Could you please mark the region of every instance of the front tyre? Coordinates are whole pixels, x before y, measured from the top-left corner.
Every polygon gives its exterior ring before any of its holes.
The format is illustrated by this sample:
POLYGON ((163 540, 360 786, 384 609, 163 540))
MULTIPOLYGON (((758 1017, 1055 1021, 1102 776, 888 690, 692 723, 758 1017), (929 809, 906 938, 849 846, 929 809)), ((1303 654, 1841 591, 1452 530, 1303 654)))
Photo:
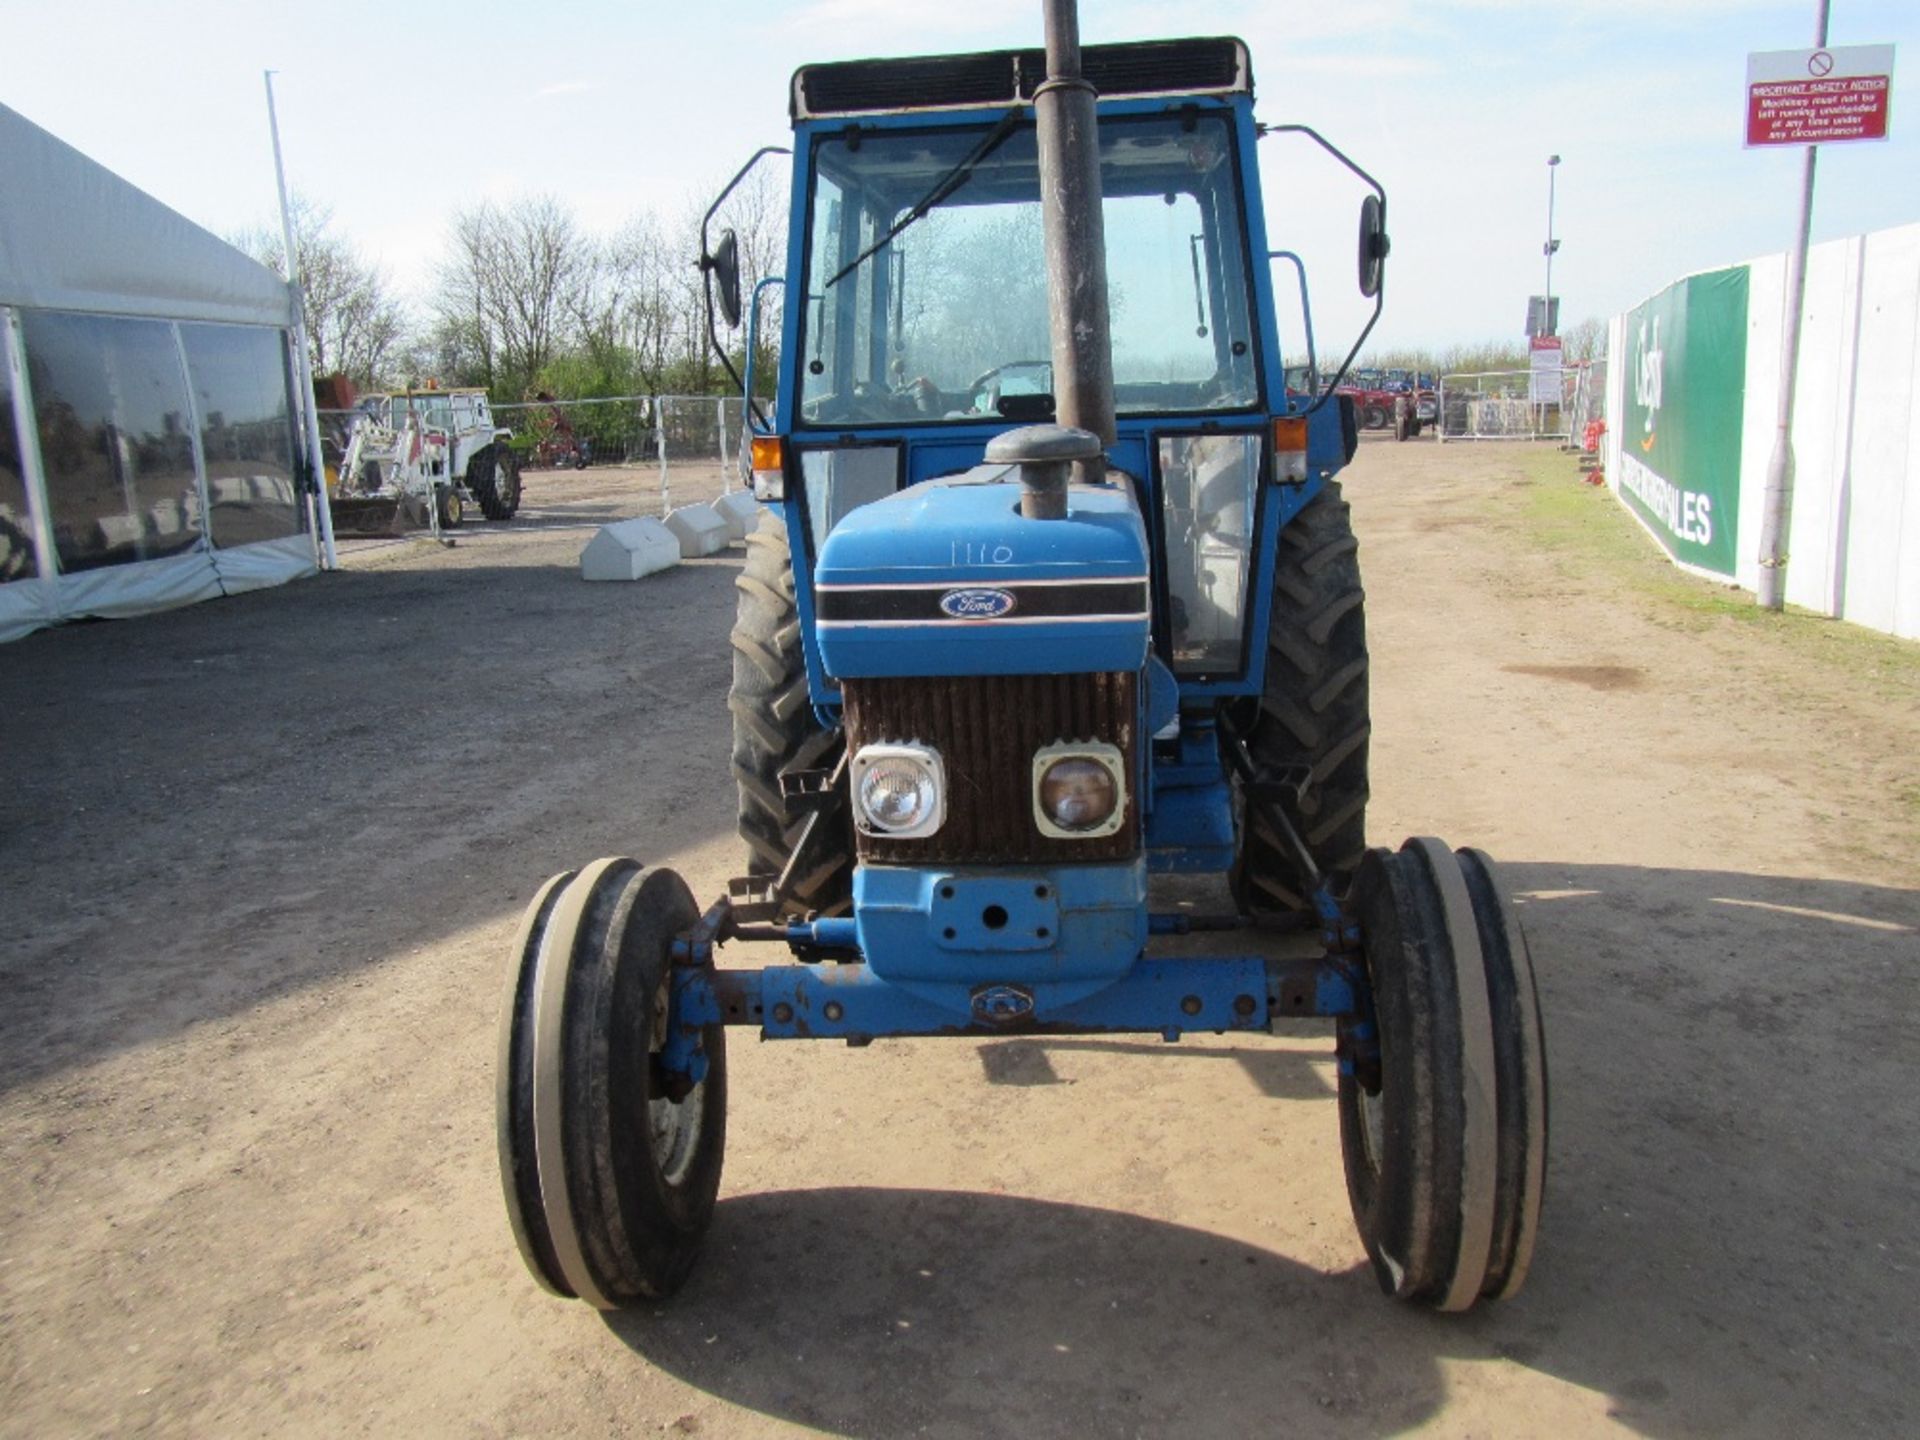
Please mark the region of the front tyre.
POLYGON ((499 1162, 508 1215, 524 1261, 545 1289, 611 1310, 668 1296, 685 1281, 711 1220, 724 1156, 727 1087, 723 1026, 702 1030, 708 1072, 680 1101, 666 1097, 656 1071, 669 1022, 672 941, 700 918, 692 895, 676 872, 607 858, 547 882, 528 908, 511 951, 500 1033, 496 1097, 499 1162))
POLYGON ((1546 1159, 1546 1084, 1544 1048, 1526 945, 1484 854, 1449 851, 1439 840, 1412 839, 1397 853, 1371 850, 1356 877, 1352 905, 1360 924, 1378 1066, 1361 1063, 1368 1048, 1364 1021, 1342 1023, 1338 1113, 1352 1213, 1383 1292, 1425 1308, 1461 1312, 1483 1298, 1510 1298, 1523 1284, 1537 1235, 1546 1159))

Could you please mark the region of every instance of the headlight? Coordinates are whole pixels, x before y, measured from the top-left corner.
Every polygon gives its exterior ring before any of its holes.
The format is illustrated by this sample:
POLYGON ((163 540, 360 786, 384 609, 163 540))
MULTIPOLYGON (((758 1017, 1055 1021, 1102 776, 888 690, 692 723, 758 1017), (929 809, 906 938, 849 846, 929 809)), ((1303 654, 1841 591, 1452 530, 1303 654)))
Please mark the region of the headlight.
POLYGON ((900 744, 875 744, 862 747, 852 761, 852 785, 856 825, 864 833, 891 838, 922 838, 938 832, 944 820, 945 769, 939 753, 929 747, 900 744))
POLYGON ((1033 759, 1035 821, 1043 834, 1057 838, 1096 838, 1114 834, 1121 826, 1125 813, 1126 791, 1123 754, 1114 746, 1091 743, 1063 743, 1044 747, 1033 759))

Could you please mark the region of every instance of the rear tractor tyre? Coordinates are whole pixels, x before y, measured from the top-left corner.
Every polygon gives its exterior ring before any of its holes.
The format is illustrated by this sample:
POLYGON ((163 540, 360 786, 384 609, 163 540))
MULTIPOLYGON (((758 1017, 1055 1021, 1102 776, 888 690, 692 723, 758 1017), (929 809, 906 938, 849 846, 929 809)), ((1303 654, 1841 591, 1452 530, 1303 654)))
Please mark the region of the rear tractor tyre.
MULTIPOLYGON (((1350 1203, 1378 1282, 1386 1294, 1432 1310, 1463 1311, 1482 1298, 1505 1298, 1519 1291, 1532 1255, 1544 1179, 1546 1132, 1545 1061, 1525 944, 1483 854, 1450 851, 1438 840, 1412 839, 1397 853, 1370 851, 1355 880, 1354 908, 1360 922, 1380 1060, 1378 1076, 1364 1078, 1345 1065, 1339 1084, 1340 1127, 1350 1203)), ((1342 1054, 1351 1060, 1356 1038, 1350 1026, 1342 1036, 1342 1054)))
POLYGON ((1361 412, 1361 428, 1372 430, 1388 428, 1389 416, 1385 407, 1375 403, 1363 406, 1361 412))
POLYGON ((671 1295, 688 1276, 712 1216, 724 1155, 727 1090, 723 1026, 705 1028, 706 1077, 678 1102, 661 1094, 655 1065, 669 1022, 671 944, 700 918, 693 897, 677 873, 625 859, 606 859, 546 882, 524 915, 510 957, 499 1039, 496 1097, 499 1164, 509 1219, 523 1258, 537 1281, 553 1293, 612 1310, 671 1295))
POLYGON ((522 489, 519 469, 512 450, 497 445, 477 453, 468 466, 467 481, 487 519, 494 521, 509 521, 517 513, 522 489))
POLYGON ((736 625, 732 632, 733 680, 728 703, 733 719, 732 769, 738 786, 738 831, 747 845, 749 876, 772 878, 781 874, 811 821, 816 832, 807 844, 806 861, 790 883, 783 909, 794 916, 844 914, 850 909, 854 852, 852 826, 844 792, 815 813, 792 806, 781 796, 781 771, 831 770, 845 749, 842 731, 821 726, 810 701, 794 587, 793 556, 781 511, 770 508, 759 527, 747 537, 745 566, 736 583, 739 593, 736 625))
MULTIPOLYGON (((1275 774, 1291 770, 1304 776, 1296 822, 1314 862, 1339 893, 1364 854, 1370 730, 1367 644, 1357 542, 1338 482, 1330 482, 1282 532, 1271 601, 1263 695, 1242 725, 1255 763, 1275 774)), ((1281 835, 1251 806, 1242 802, 1232 886, 1242 908, 1264 921, 1282 921, 1311 911, 1310 886, 1281 835)))

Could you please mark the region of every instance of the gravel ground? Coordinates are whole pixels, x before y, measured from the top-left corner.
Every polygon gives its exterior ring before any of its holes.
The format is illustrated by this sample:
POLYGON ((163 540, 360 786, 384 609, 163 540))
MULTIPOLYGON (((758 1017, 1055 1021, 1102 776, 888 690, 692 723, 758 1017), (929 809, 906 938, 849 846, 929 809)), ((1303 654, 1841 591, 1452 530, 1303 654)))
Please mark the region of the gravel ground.
POLYGON ((1896 1435, 1920 1430, 1914 1197, 1920 1190, 1920 659, 1825 626, 1774 627, 1682 600, 1586 537, 1627 523, 1562 460, 1519 448, 1368 444, 1351 475, 1375 648, 1375 843, 1428 832, 1491 849, 1520 893, 1543 990, 1555 1090, 1548 1216, 1529 1290, 1515 1302, 1452 1320, 1396 1309, 1377 1295, 1345 1209, 1325 1030, 1167 1046, 1131 1039, 881 1042, 865 1050, 733 1041, 730 1153, 709 1254, 675 1303, 612 1320, 537 1292, 510 1245, 494 1172, 491 1069, 500 964, 517 912, 546 874, 612 852, 679 867, 704 897, 736 870, 725 695, 736 551, 632 585, 585 586, 574 565, 592 524, 658 507, 651 472, 532 473, 522 519, 464 530, 457 545, 351 542, 343 573, 166 615, 38 634, 0 652, 0 858, 8 922, 0 958, 0 1434, 842 1434, 856 1437, 1325 1434, 1896 1435))

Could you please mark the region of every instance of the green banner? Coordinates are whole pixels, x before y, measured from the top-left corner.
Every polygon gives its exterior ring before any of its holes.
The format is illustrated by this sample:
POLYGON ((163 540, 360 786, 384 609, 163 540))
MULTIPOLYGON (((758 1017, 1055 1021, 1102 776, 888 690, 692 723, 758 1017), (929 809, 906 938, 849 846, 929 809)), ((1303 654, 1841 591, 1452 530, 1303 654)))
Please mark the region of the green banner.
POLYGON ((1745 265, 1699 275, 1677 282, 1628 313, 1624 345, 1628 364, 1619 493, 1676 560, 1731 578, 1735 572, 1749 281, 1745 265))

